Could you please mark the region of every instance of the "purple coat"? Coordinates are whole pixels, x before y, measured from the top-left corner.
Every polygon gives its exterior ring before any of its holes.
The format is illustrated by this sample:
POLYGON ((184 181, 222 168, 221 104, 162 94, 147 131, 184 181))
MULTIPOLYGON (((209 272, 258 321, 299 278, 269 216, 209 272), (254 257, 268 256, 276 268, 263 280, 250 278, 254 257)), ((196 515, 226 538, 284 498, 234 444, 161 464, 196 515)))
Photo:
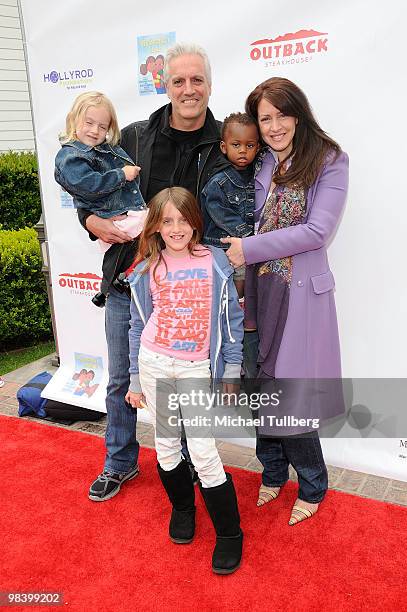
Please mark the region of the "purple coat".
MULTIPOLYGON (((334 294, 335 281, 327 259, 327 247, 337 228, 345 203, 348 185, 348 156, 342 152, 336 160, 324 166, 315 182, 308 190, 306 216, 303 224, 297 225, 250 237, 243 238, 243 248, 246 264, 253 264, 292 255, 292 279, 287 319, 276 363, 275 378, 341 378, 340 348, 334 294)), ((272 152, 268 152, 256 177, 256 210, 263 205, 268 194, 275 162, 272 152)), ((246 319, 249 326, 254 314, 248 311, 246 319)))

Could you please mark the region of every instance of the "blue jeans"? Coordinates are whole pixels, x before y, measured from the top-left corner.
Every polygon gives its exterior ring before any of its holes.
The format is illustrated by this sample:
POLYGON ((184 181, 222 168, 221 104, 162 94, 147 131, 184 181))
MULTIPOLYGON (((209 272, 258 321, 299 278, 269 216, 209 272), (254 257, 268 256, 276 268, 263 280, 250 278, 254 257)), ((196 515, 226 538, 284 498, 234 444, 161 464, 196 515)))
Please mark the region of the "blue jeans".
POLYGON ((298 495, 299 499, 311 503, 320 503, 324 497, 328 486, 328 475, 321 448, 318 432, 312 432, 299 436, 290 436, 282 438, 267 437, 257 437, 256 454, 264 469, 262 476, 263 484, 270 487, 281 487, 288 479, 289 475, 288 468, 290 463, 298 474, 299 491, 298 495))
POLYGON ((257 378, 258 372, 258 367, 257 363, 258 355, 258 348, 259 342, 258 331, 245 332, 244 331, 243 350, 243 369, 245 378, 252 381, 257 378))
POLYGON ((130 318, 130 300, 126 294, 121 294, 112 288, 106 301, 105 322, 105 328, 108 351, 108 364, 109 380, 107 388, 106 407, 108 420, 105 439, 106 451, 105 469, 120 473, 125 473, 136 467, 139 451, 139 444, 136 439, 137 410, 133 409, 124 399, 129 387, 129 342, 128 337, 130 318))

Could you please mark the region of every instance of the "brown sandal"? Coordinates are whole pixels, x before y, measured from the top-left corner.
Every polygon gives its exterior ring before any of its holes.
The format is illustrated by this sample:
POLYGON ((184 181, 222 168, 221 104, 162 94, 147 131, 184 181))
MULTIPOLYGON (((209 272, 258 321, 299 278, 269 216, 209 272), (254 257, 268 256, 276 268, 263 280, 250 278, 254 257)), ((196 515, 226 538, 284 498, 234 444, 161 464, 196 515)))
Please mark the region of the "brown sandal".
POLYGON ((306 508, 300 506, 296 504, 294 504, 288 524, 291 526, 295 525, 305 520, 310 518, 315 515, 318 510, 319 504, 315 504, 316 508, 313 510, 306 508))
POLYGON ((262 484, 259 489, 257 504, 258 507, 262 506, 271 501, 275 500, 278 496, 280 492, 281 487, 269 487, 262 484))

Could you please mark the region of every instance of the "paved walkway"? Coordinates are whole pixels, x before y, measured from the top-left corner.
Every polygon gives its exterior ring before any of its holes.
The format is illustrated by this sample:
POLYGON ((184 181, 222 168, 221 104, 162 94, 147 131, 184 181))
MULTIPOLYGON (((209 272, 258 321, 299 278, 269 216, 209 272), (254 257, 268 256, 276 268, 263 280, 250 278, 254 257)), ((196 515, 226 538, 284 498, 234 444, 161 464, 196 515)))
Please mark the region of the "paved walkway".
MULTIPOLYGON (((407 482, 398 481, 362 473, 332 466, 328 466, 329 478, 329 488, 357 495, 400 505, 407 506, 407 482)), ((0 414, 18 416, 18 403, 15 396, 18 388, 37 374, 46 370, 52 374, 56 368, 51 365, 52 354, 3 376, 6 383, 4 387, 0 389, 0 414)), ((221 458, 225 464, 256 472, 261 472, 261 466, 255 455, 254 449, 225 442, 217 442, 221 458)), ((70 426, 61 425, 44 421, 39 421, 49 426, 60 427, 85 432, 91 435, 104 436, 106 425, 106 417, 96 423, 83 421, 77 422, 70 426)), ((137 437, 141 445, 152 448, 154 445, 152 425, 140 422, 137 426, 137 437)), ((27 420, 40 420, 24 416, 27 420)), ((291 479, 295 480, 295 473, 291 473, 291 479)))

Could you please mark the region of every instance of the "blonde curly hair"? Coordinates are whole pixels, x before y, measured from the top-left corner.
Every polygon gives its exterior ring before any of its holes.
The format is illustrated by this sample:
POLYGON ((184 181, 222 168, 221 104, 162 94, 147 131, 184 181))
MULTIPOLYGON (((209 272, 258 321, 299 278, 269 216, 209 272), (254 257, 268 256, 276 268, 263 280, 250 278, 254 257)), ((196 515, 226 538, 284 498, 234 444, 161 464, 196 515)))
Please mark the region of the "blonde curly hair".
POLYGON ((97 91, 91 91, 80 94, 74 101, 73 105, 66 118, 66 125, 65 132, 59 135, 59 139, 62 144, 76 140, 76 126, 78 122, 83 119, 87 110, 91 107, 103 106, 110 113, 110 121, 106 141, 113 146, 117 145, 120 141, 120 130, 114 106, 108 97, 102 93, 97 91))

